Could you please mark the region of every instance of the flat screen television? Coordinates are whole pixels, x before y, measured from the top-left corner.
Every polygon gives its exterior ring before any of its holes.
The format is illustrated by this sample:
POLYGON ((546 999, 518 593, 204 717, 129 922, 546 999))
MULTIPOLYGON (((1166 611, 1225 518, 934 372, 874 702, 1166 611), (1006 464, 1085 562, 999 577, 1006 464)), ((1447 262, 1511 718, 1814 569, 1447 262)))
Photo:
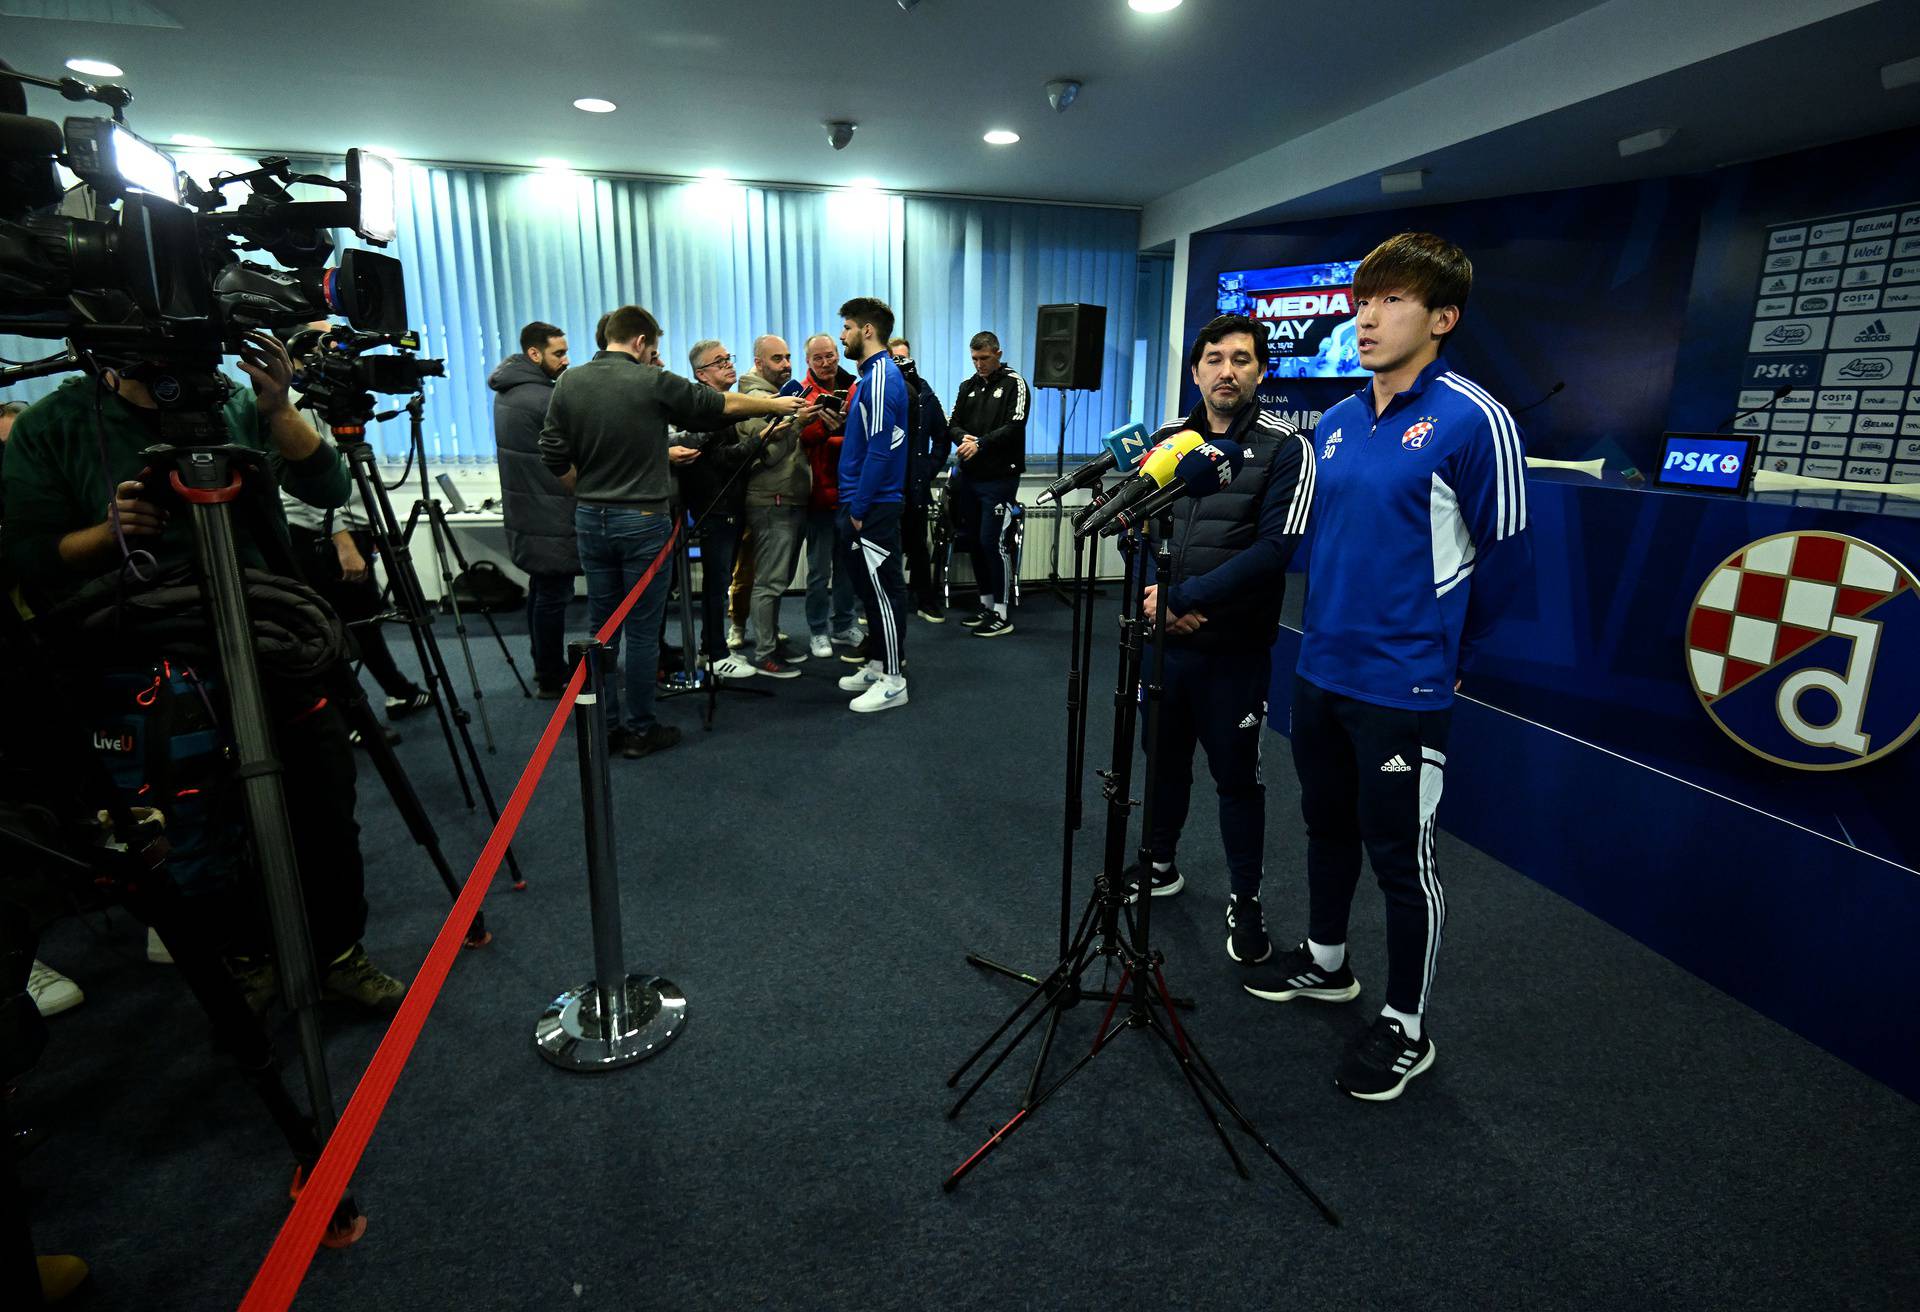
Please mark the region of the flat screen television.
POLYGON ((1267 378, 1350 378, 1363 376, 1354 328, 1351 283, 1359 260, 1222 272, 1219 276, 1217 313, 1247 315, 1268 325, 1270 357, 1267 378))

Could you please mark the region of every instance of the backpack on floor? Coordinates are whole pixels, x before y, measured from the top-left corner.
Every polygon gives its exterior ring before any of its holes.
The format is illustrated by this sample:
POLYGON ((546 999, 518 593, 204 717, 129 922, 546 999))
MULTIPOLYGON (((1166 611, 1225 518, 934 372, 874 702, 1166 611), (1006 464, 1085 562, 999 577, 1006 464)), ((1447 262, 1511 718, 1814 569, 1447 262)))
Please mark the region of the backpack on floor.
POLYGON ((511 579, 493 562, 483 560, 474 562, 453 580, 453 593, 461 609, 488 612, 516 611, 526 605, 526 590, 511 579))

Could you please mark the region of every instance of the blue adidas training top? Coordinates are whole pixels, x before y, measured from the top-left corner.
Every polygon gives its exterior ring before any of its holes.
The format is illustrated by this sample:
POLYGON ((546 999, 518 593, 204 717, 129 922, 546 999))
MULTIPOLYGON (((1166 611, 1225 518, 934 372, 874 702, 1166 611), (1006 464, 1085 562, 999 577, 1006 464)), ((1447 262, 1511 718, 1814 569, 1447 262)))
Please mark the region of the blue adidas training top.
POLYGON ((903 502, 908 462, 909 391, 903 376, 887 350, 882 348, 861 363, 857 382, 851 393, 838 470, 841 503, 853 519, 865 520, 873 504, 903 502))
POLYGON ((1529 561, 1523 439, 1513 417, 1482 388, 1451 370, 1442 356, 1426 368, 1376 416, 1370 383, 1326 412, 1316 428, 1314 515, 1298 676, 1328 690, 1387 707, 1437 711, 1451 705, 1454 684, 1477 642, 1497 617, 1529 561))

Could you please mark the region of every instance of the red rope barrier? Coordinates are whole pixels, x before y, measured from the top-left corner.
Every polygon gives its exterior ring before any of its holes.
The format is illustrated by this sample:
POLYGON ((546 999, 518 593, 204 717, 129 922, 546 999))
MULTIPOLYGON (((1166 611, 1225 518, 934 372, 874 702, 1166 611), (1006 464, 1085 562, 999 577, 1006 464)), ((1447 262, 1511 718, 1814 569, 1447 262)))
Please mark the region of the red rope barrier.
MULTIPOLYGON (((478 911, 562 733, 584 679, 584 668, 576 668, 450 913, 434 941, 406 995, 241 1304, 241 1312, 281 1312, 292 1304, 334 1211, 361 1158, 465 938, 465 929, 478 911)), ((671 554, 680 529, 677 520, 657 558, 595 636, 605 643, 618 628, 671 554)))

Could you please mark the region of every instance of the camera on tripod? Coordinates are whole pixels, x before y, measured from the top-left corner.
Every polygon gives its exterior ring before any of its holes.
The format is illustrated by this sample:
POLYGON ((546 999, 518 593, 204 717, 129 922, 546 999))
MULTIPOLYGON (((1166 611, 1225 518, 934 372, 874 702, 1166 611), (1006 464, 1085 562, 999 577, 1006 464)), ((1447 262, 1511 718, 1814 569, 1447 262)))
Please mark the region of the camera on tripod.
POLYGON ((446 376, 445 361, 418 356, 419 338, 416 332, 377 333, 355 332, 351 327, 335 326, 327 329, 309 328, 293 335, 287 345, 296 367, 295 383, 307 404, 313 405, 333 428, 362 427, 374 414, 373 393, 408 394, 420 392, 425 378, 446 376), (381 347, 393 347, 393 354, 368 354, 381 347))
POLYGON ((68 340, 68 353, 6 371, 4 382, 73 370, 90 354, 211 368, 221 354, 237 352, 246 330, 294 326, 337 315, 362 332, 392 335, 405 331, 404 281, 400 261, 369 250, 347 250, 334 264, 331 228, 347 228, 369 244, 384 246, 394 239, 395 166, 384 157, 358 149, 348 152, 344 179, 294 172, 287 157, 264 157, 256 170, 216 175, 205 188, 181 174, 172 156, 134 133, 119 116, 131 96, 123 88, 22 74, 0 67, 0 80, 54 88, 69 98, 111 105, 115 118, 67 117, 63 125, 17 113, 0 119, 0 332, 68 340), (295 199, 294 185, 337 192, 337 199, 295 199), (82 186, 63 193, 55 162, 77 175, 82 186), (264 251, 286 268, 237 258, 241 251, 264 251), (245 200, 228 210, 227 188, 246 188, 245 200))

